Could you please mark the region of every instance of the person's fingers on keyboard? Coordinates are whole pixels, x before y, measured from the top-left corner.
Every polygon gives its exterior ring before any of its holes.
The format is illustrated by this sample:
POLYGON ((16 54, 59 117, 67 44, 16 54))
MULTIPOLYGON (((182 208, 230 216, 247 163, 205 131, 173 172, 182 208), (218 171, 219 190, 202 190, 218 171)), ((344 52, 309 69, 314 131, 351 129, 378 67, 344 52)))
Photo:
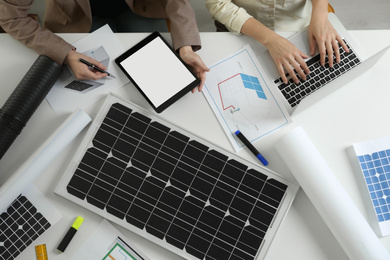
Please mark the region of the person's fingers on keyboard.
POLYGON ((290 66, 291 72, 290 70, 288 71, 295 83, 299 84, 299 78, 296 76, 299 75, 299 77, 306 79, 306 77, 299 64, 297 61, 292 61, 290 66))
POLYGON ((277 65, 276 63, 279 74, 281 77, 282 80, 286 85, 288 81, 285 73, 284 68, 282 63, 277 63, 277 65))
POLYGON ((333 49, 335 54, 337 64, 338 63, 340 63, 340 53, 339 46, 335 38, 332 42, 333 49))
MULTIPOLYGON (((299 49, 299 54, 300 56, 298 57, 298 61, 305 74, 309 74, 310 72, 310 71, 305 61, 303 60, 309 58, 309 56, 305 54, 301 51, 299 49)), ((306 80, 306 76, 305 75, 304 80, 306 80)))
POLYGON ((337 34, 336 37, 336 39, 338 42, 343 48, 347 53, 349 53, 349 49, 348 47, 341 36, 337 34))
MULTIPOLYGON (((288 70, 288 71, 295 83, 299 83, 300 79, 296 76, 298 75, 304 82, 306 79, 306 74, 309 73, 309 69, 308 69, 307 65, 303 59, 304 58, 308 58, 308 56, 300 51, 299 49, 296 49, 296 52, 292 55, 287 57, 287 62, 289 63, 288 70), (292 70, 295 69, 295 72, 292 70)), ((285 65, 286 68, 286 62, 284 65, 285 65)))
POLYGON ((297 82, 295 83, 299 82, 299 80, 296 75, 291 64, 286 64, 284 65, 289 75, 290 75, 294 82, 297 82))
MULTIPOLYGON (((306 74, 310 73, 306 63, 305 62, 302 58, 301 56, 300 56, 296 58, 296 63, 295 61, 294 66, 293 64, 295 70, 299 76, 303 81, 306 81, 306 74)), ((297 79, 298 81, 293 80, 297 83, 299 83, 299 79, 297 79)))
POLYGON ((323 41, 322 43, 318 42, 318 48, 320 56, 320 60, 321 66, 324 66, 325 65, 326 55, 326 49, 325 44, 323 41))
POLYGON ((333 58, 334 60, 333 53, 333 47, 331 43, 330 39, 326 41, 326 48, 328 56, 329 67, 333 68, 333 58))
POLYGON ((314 56, 315 52, 317 48, 317 43, 314 37, 309 37, 310 53, 311 56, 314 56))
POLYGON ((279 36, 271 39, 268 44, 264 45, 268 48, 270 54, 274 61, 278 69, 280 75, 284 83, 287 83, 287 78, 284 74, 288 71, 295 82, 299 82, 299 80, 294 73, 290 73, 293 71, 294 67, 304 80, 305 78, 305 74, 300 67, 301 66, 305 71, 309 71, 303 59, 309 58, 308 56, 300 51, 296 46, 286 39, 279 36))

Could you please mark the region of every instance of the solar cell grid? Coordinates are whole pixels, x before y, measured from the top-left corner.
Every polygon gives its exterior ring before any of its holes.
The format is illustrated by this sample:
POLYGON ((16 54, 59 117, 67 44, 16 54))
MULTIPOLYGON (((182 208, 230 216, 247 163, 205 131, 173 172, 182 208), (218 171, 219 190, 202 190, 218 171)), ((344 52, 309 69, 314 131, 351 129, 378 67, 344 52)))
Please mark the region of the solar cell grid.
POLYGON ((0 215, 0 259, 7 260, 11 260, 15 258, 28 246, 52 225, 48 221, 25 196, 20 195, 8 208, 7 210, 0 215))
POLYGON ((255 259, 264 242, 265 237, 286 195, 287 185, 256 170, 236 158, 233 158, 220 150, 165 122, 146 115, 139 110, 118 102, 111 104, 94 135, 90 136, 89 146, 81 154, 75 169, 70 171, 64 187, 66 191, 63 195, 89 208, 101 214, 109 213, 117 222, 137 230, 147 237, 152 236, 155 242, 181 250, 192 259, 255 259))
POLYGON ((365 180, 378 221, 381 222, 390 221, 390 165, 389 161, 390 155, 390 149, 388 150, 384 150, 369 154, 358 156, 359 162, 365 178, 365 180))

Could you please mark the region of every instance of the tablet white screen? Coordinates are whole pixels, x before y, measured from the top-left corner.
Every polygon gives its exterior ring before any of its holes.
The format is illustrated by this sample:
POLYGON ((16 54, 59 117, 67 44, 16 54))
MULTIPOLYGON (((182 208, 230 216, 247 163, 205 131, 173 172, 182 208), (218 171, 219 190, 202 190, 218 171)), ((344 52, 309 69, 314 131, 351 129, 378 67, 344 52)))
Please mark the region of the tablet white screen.
POLYGON ((139 87, 149 99, 155 107, 159 106, 196 79, 162 40, 158 37, 121 62, 121 65, 133 79, 139 87))

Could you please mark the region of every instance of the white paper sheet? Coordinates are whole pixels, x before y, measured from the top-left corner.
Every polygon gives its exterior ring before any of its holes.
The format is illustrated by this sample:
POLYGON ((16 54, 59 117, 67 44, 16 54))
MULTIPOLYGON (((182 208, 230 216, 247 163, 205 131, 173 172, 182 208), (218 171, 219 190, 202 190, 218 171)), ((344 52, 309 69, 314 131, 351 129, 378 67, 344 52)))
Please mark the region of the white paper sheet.
POLYGON ((375 213, 377 222, 382 236, 390 236, 390 188, 389 184, 390 176, 390 136, 388 136, 365 142, 358 143, 353 145, 361 170, 360 175, 364 182, 367 188, 364 194, 369 197, 372 204, 372 209, 375 213))
POLYGON ((288 124, 292 120, 283 106, 280 106, 270 90, 264 78, 267 76, 249 45, 247 45, 237 52, 211 66, 207 75, 203 91, 202 91, 214 112, 235 150, 238 151, 244 146, 234 133, 239 130, 243 133, 250 142, 254 142, 288 124))
POLYGON ((381 243, 376 235, 337 179, 334 174, 312 142, 305 132, 302 127, 296 127, 276 142, 276 149, 299 183, 335 237, 351 260, 386 260, 390 259, 390 255, 381 243))
POLYGON ((118 231, 115 227, 110 224, 107 220, 103 219, 103 220, 99 226, 89 237, 81 246, 72 257, 71 260, 99 259, 107 260, 110 259, 116 259, 149 260, 136 246, 128 241, 125 236, 118 231))
POLYGON ((73 44, 77 49, 77 51, 93 58, 102 63, 107 67, 107 71, 115 76, 116 78, 109 77, 95 81, 82 81, 91 85, 92 86, 82 91, 64 87, 76 80, 67 67, 64 68, 58 80, 48 94, 46 98, 53 110, 58 114, 72 113, 78 107, 83 109, 101 99, 105 97, 108 93, 113 91, 118 88, 123 86, 130 81, 115 63, 115 59, 125 51, 117 38, 108 25, 102 27, 73 44))
POLYGON ((4 211, 12 202, 16 198, 21 194, 28 185, 34 182, 34 181, 45 168, 85 127, 92 119, 82 110, 78 109, 68 117, 50 137, 39 147, 35 153, 31 155, 29 159, 22 164, 19 168, 0 188, 0 211, 4 211))

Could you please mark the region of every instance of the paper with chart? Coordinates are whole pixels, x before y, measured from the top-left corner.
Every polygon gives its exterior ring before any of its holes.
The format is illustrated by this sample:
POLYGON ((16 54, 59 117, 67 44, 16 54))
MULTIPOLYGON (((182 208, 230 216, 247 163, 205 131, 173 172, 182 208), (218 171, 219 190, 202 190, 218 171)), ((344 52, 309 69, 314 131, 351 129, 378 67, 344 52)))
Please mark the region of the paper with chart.
POLYGON ((103 219, 99 226, 89 237, 81 246, 71 258, 71 260, 97 259, 108 260, 149 260, 149 258, 140 251, 134 244, 124 240, 126 237, 121 233, 112 225, 107 220, 103 219))
POLYGON ((390 235, 390 136, 355 144, 353 146, 361 169, 361 173, 366 185, 372 204, 382 236, 386 236, 390 235))
POLYGON ((238 129, 245 135, 250 142, 254 142, 288 124, 291 120, 288 114, 284 108, 278 104, 265 81, 264 71, 257 60, 255 55, 248 44, 244 48, 209 67, 211 71, 207 73, 205 85, 203 92, 228 137, 236 151, 240 150, 244 146, 234 134, 238 129))

